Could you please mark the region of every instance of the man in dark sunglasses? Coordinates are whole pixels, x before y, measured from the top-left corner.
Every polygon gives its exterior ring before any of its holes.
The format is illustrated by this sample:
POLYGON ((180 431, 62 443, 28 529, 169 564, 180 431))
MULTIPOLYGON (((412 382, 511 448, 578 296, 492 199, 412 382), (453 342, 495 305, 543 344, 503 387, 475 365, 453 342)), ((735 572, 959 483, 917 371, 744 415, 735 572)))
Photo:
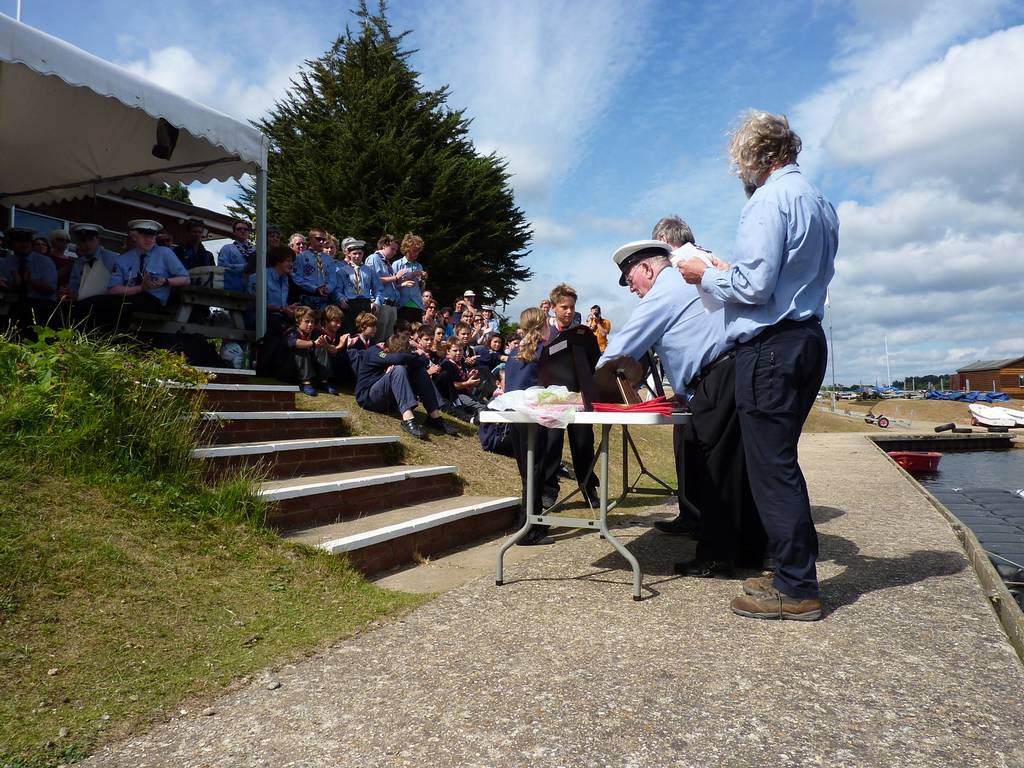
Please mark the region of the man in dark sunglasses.
POLYGON ((325 230, 317 228, 310 230, 307 241, 307 248, 296 256, 292 280, 301 292, 301 303, 321 311, 328 304, 334 302, 338 303, 340 299, 336 277, 336 268, 333 260, 323 253, 323 248, 327 238, 325 230))

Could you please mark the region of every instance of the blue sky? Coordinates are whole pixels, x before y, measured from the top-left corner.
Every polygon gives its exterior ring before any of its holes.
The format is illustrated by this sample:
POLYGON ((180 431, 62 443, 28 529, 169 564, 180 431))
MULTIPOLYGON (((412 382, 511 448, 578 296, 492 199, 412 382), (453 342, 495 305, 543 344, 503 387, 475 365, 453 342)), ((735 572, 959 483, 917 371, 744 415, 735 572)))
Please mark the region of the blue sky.
MULTIPOLYGON (((536 230, 529 263, 537 275, 506 310, 514 315, 562 279, 575 285, 585 306, 599 302, 614 325, 623 323, 636 300, 618 286, 610 254, 623 242, 648 236, 657 218, 674 212, 690 222, 699 242, 728 259, 743 195, 724 157, 728 131, 743 110, 753 107, 786 113, 805 142, 800 164, 836 205, 841 217, 841 243, 832 295, 835 373, 844 382, 885 380, 883 337, 887 337, 893 377, 951 370, 976 358, 1024 356, 1024 154, 1018 146, 1024 123, 1024 5, 1010 0, 897 0, 757 2, 648 2, 497 0, 393 1, 388 12, 395 28, 413 30, 407 40, 424 86, 450 85, 450 104, 473 117, 472 137, 482 151, 494 150, 509 160, 516 196, 536 230)), ((303 60, 319 56, 351 18, 343 2, 182 1, 172 4, 95 0, 89 3, 23 0, 23 21, 239 118, 259 117, 281 95, 303 60)), ((210 185, 192 192, 195 202, 217 208, 234 193, 231 185, 210 185)), ((0 11, 14 15, 15 0, 0 0, 0 11)))

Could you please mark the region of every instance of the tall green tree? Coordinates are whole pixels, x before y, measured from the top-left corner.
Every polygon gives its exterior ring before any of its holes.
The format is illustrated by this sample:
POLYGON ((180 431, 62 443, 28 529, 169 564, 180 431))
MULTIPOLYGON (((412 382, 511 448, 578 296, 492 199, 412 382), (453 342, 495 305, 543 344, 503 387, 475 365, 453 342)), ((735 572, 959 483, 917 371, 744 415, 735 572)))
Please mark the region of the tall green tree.
MULTIPOLYGON (((366 240, 371 251, 381 234, 417 233, 427 241, 422 260, 428 272, 430 289, 444 302, 470 288, 490 301, 507 301, 516 295, 516 282, 529 279, 531 271, 522 265, 532 233, 521 210, 515 205, 506 162, 495 154, 479 155, 468 135, 470 122, 461 111, 447 107, 448 87, 424 91, 407 60, 412 52, 401 49, 406 33, 392 34, 382 2, 376 14, 369 12, 364 0, 355 12, 357 29, 347 28, 322 57, 305 62, 286 95, 265 118, 253 123, 269 137, 268 219, 290 232, 321 225, 342 237, 350 235, 366 240)), ((255 195, 251 185, 239 196, 238 211, 253 215, 255 195)))
POLYGON ((138 191, 144 192, 180 202, 192 204, 188 188, 180 182, 173 185, 165 183, 136 187, 138 191))

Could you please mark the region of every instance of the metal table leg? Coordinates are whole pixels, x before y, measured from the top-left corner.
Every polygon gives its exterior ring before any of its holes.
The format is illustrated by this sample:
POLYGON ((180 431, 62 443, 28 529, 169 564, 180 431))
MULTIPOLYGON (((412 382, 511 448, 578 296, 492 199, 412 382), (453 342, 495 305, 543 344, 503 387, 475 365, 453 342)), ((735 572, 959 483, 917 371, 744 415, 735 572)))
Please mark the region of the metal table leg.
POLYGON ((524 526, 511 536, 501 547, 497 556, 495 584, 499 586, 503 585, 503 559, 506 551, 517 543, 528 532, 532 525, 531 517, 533 513, 536 493, 535 460, 537 437, 537 424, 530 422, 527 426, 527 467, 526 490, 526 513, 524 526))
POLYGON ((638 561, 632 553, 614 537, 608 528, 608 494, 610 435, 611 425, 602 425, 602 436, 600 462, 600 480, 601 484, 600 497, 600 530, 605 539, 625 558, 632 568, 634 585, 633 594, 634 601, 641 601, 642 575, 638 561))

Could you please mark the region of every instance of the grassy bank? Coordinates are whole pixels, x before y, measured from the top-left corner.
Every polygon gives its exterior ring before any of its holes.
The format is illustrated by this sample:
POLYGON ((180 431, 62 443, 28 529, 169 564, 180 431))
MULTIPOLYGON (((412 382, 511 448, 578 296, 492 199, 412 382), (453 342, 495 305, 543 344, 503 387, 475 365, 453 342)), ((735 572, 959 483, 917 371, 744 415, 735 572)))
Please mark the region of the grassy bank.
POLYGON ((160 386, 161 380, 192 381, 196 375, 170 355, 99 343, 63 332, 35 344, 17 344, 0 337, 0 429, 6 438, 0 449, 0 766, 45 766, 78 760, 100 744, 218 694, 233 681, 356 632, 378 618, 406 610, 424 599, 372 587, 341 558, 288 545, 262 527, 264 508, 253 495, 253 478, 235 478, 215 487, 204 486, 197 464, 189 456, 199 430, 198 408, 186 392, 160 386))

